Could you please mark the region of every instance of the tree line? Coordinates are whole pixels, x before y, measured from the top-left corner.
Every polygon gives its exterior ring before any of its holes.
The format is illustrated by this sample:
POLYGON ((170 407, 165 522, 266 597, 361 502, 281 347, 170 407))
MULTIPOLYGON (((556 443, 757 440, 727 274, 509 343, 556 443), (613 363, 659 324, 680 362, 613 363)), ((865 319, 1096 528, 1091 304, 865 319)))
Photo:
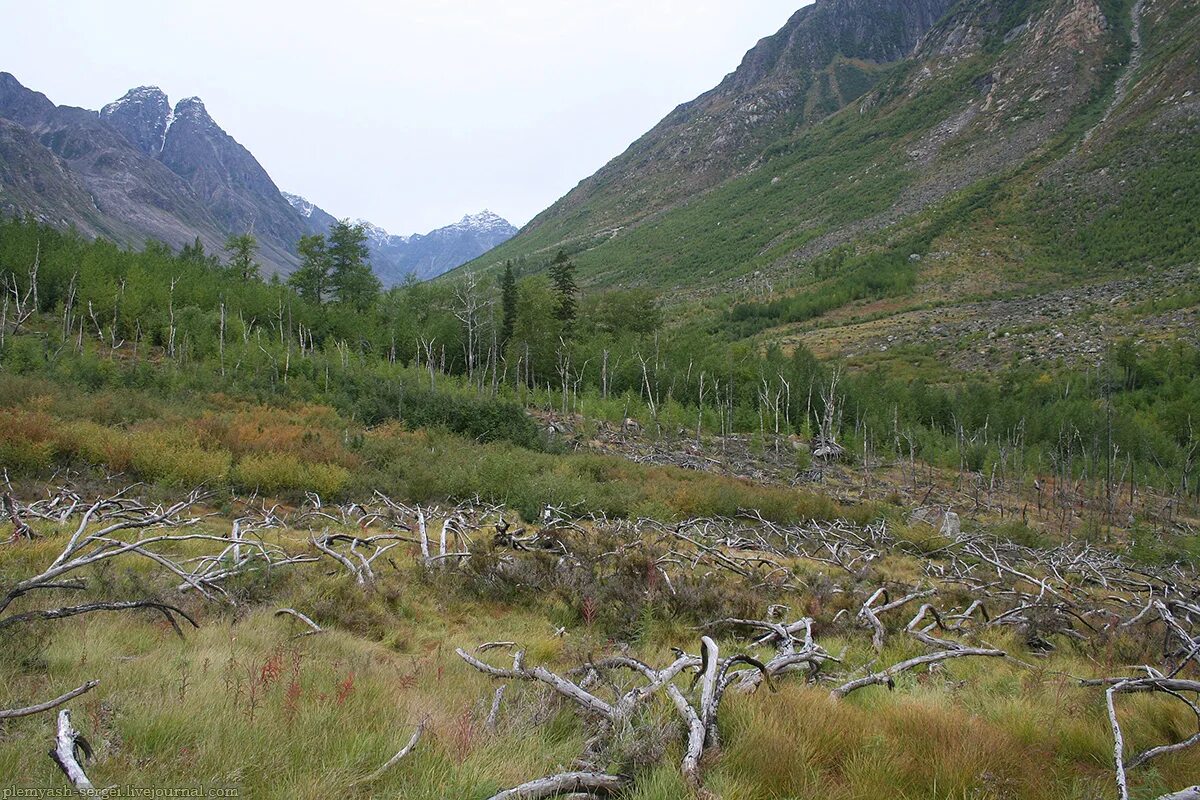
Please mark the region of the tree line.
POLYGON ((1200 352, 1183 341, 1152 348, 1125 343, 1109 352, 1102 369, 1013 364, 995 376, 949 375, 940 383, 874 369, 846 374, 803 349, 764 348, 710 317, 666 323, 656 294, 641 288, 581 291, 570 256, 509 262, 494 279, 470 272, 427 283, 412 280, 384 290, 371 271, 364 230, 347 222, 300 242, 301 268, 286 278, 260 276, 252 236, 231 237, 222 259, 196 242, 178 252, 153 241, 137 252, 22 220, 0 220, 0 371, 55 374, 86 385, 121 383, 177 391, 184 387, 327 402, 369 423, 406 416, 412 424, 444 424, 483 439, 497 434, 466 420, 476 417, 529 445, 534 439, 519 409, 530 406, 618 421, 633 415, 661 435, 700 438, 741 434, 790 458, 787 438, 833 436, 851 457, 887 452, 982 472, 1020 456, 1029 469, 1087 469, 1095 476, 1116 462, 1194 493, 1198 438, 1193 418, 1200 405, 1200 352))

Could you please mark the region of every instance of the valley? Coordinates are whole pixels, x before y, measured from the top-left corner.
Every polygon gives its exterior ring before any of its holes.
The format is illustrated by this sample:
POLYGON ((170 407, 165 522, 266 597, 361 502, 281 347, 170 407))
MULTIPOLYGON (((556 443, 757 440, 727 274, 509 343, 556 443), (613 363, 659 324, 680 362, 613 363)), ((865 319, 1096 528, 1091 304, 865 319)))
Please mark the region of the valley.
POLYGON ((259 161, 213 121, 203 102, 143 86, 97 112, 59 105, 0 74, 0 790, 130 796, 131 787, 190 787, 207 795, 265 798, 848 800, 1197 800, 1200 748, 1200 6, 1196 0, 820 0, 800 8, 712 89, 683 104, 519 230, 488 210, 424 234, 398 235, 279 190, 259 161))

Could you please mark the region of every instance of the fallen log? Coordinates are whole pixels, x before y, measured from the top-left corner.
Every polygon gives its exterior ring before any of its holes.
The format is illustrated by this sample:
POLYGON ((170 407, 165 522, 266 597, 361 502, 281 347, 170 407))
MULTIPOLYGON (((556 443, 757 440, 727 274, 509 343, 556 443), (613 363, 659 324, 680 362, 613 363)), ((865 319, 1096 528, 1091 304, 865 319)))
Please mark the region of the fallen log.
POLYGON ((962 648, 923 655, 898 663, 884 670, 848 682, 832 690, 830 694, 831 699, 838 700, 859 689, 878 684, 885 684, 893 688, 895 675, 919 666, 937 663, 945 660, 970 656, 991 657, 1005 657, 1007 653, 1000 650, 980 648, 962 648))
POLYGON ((621 790, 630 780, 623 776, 592 772, 567 772, 534 780, 493 795, 489 800, 536 800, 565 794, 583 792, 594 795, 609 795, 621 790))
POLYGON ((99 684, 99 680, 92 680, 54 699, 38 704, 22 708, 6 710, 0 710, 0 720, 17 718, 36 714, 51 710, 91 690, 99 684))
POLYGON ((559 694, 575 702, 588 711, 599 715, 610 721, 615 721, 618 715, 617 711, 612 705, 590 693, 580 686, 540 666, 528 668, 523 665, 523 653, 518 653, 514 660, 514 667, 510 669, 497 668, 477 659, 459 647, 456 652, 464 661, 479 671, 494 677, 543 682, 559 694))
POLYGON ((183 636, 183 631, 173 615, 179 615, 195 628, 199 628, 198 623, 188 614, 176 606, 154 601, 140 600, 138 601, 125 601, 97 602, 53 609, 33 611, 9 616, 0 619, 0 628, 39 619, 60 619, 100 611, 118 611, 148 608, 160 611, 178 635, 183 636))
POLYGON ((1200 785, 1196 785, 1177 792, 1160 796, 1157 800, 1200 800, 1200 785))
POLYGON ((410 753, 416 746, 422 737, 428 720, 424 717, 418 724, 414 732, 406 744, 389 760, 369 775, 362 779, 351 784, 352 787, 375 781, 410 753))
POLYGON ((318 634, 324 632, 322 628, 310 618, 306 615, 292 608, 282 608, 274 612, 274 616, 289 615, 299 620, 308 626, 311 630, 297 634, 292 638, 298 638, 318 634))

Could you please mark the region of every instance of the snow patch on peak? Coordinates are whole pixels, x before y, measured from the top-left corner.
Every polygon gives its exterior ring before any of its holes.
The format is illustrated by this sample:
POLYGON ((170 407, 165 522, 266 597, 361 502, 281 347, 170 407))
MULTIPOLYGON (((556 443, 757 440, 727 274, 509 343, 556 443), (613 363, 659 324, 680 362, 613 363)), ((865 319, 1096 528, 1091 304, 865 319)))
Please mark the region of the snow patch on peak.
POLYGON ((283 191, 281 193, 285 200, 299 213, 305 218, 310 218, 313 212, 315 207, 312 202, 301 196, 283 191))
POLYGON ((392 237, 386 230, 364 219, 359 218, 352 221, 352 224, 362 227, 366 233, 369 241, 378 246, 386 245, 392 237))
POLYGON ((158 86, 141 86, 129 90, 120 98, 104 106, 101 110, 101 115, 107 115, 131 103, 147 103, 168 105, 168 96, 158 86))
POLYGON ((161 139, 158 148, 160 154, 165 148, 168 133, 175 120, 175 110, 168 107, 168 109, 162 133, 161 139))
POLYGON ((515 227, 505 219, 485 208, 479 213, 465 215, 455 227, 463 228, 474 231, 486 232, 505 231, 516 231, 515 227))
POLYGON ((200 97, 192 96, 181 100, 177 103, 174 109, 174 117, 179 118, 187 117, 200 118, 207 118, 208 116, 205 106, 200 97))

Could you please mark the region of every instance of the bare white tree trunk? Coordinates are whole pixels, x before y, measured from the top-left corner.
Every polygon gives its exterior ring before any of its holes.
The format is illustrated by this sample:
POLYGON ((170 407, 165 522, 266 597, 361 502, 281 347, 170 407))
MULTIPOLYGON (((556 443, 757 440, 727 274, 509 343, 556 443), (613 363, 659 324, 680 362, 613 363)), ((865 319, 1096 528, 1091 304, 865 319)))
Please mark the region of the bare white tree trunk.
POLYGON ((90 753, 90 748, 79 732, 72 726, 69 709, 63 709, 58 715, 55 747, 49 754, 62 770, 70 782, 73 788, 79 791, 92 791, 94 787, 79 761, 77 755, 77 750, 81 750, 86 754, 90 753))

